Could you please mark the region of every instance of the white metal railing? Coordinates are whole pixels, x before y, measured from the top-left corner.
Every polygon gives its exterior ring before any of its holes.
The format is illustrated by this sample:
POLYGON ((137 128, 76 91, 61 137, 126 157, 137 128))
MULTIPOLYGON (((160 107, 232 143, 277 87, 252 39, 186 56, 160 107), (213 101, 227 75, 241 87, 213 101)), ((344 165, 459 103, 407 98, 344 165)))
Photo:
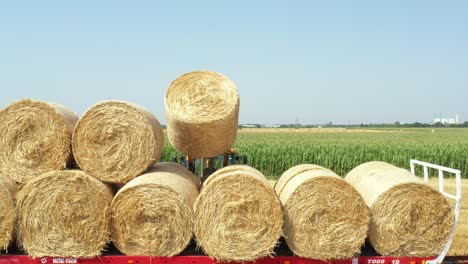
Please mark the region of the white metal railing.
POLYGON ((419 165, 423 167, 424 180, 427 184, 429 181, 429 168, 433 169, 438 170, 438 179, 439 191, 445 196, 451 199, 455 200, 455 204, 454 219, 452 229, 448 240, 443 250, 436 259, 426 261, 427 264, 441 264, 450 248, 456 228, 458 223, 461 205, 461 186, 462 188, 461 179, 461 174, 460 170, 458 170, 417 160, 410 160, 411 173, 415 175, 415 165, 419 165), (456 195, 445 192, 444 187, 444 172, 450 173, 455 175, 456 185, 456 195))

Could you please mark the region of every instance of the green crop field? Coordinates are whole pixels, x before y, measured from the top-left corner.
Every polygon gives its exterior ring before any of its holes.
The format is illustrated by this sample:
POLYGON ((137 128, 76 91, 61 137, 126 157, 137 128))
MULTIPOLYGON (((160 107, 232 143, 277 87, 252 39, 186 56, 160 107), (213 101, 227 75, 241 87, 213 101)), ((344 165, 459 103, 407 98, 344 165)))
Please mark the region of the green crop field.
MULTIPOLYGON (((414 129, 369 129, 363 130, 353 129, 240 129, 234 148, 242 155, 247 155, 250 165, 258 169, 270 178, 277 178, 286 170, 294 165, 306 163, 317 164, 329 168, 343 176, 354 167, 367 161, 376 160, 385 161, 403 168, 409 168, 409 159, 417 159, 462 170, 462 176, 468 176, 468 129, 456 128, 416 128, 414 129)), ((176 152, 166 140, 166 146, 163 157, 164 161, 169 161, 176 152)))

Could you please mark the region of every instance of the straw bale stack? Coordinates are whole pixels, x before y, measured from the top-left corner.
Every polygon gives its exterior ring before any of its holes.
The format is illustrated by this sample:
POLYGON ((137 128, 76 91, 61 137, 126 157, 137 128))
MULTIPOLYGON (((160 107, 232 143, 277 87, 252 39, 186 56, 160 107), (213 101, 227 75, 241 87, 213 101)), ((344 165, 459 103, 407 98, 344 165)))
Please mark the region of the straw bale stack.
POLYGON ((12 180, 6 176, 0 175, 0 251, 6 250, 11 243, 14 237, 15 223, 15 196, 17 189, 16 183, 12 180))
POLYGON ((129 255, 172 256, 179 254, 190 243, 193 233, 193 205, 199 193, 200 182, 192 173, 177 163, 158 163, 151 170, 127 183, 115 196, 111 205, 112 219, 112 239, 117 248, 124 254, 129 255))
POLYGON ((333 259, 346 259, 360 253, 360 249, 364 243, 367 235, 369 220, 369 211, 361 195, 349 184, 331 170, 313 164, 303 164, 291 168, 282 174, 275 187, 276 191, 283 205, 284 215, 284 223, 283 230, 286 242, 291 250, 297 255, 302 257, 326 260, 333 259))
POLYGON ((273 254, 273 250, 281 235, 282 217, 281 205, 273 190, 263 175, 247 166, 238 166, 234 171, 229 167, 224 168, 211 176, 204 184, 201 192, 195 204, 194 221, 194 230, 198 245, 211 257, 221 261, 250 261, 273 254))
POLYGON ((138 106, 126 102, 116 101, 107 101, 96 104, 86 111, 76 126, 73 138, 73 151, 77 162, 81 169, 93 176, 107 183, 125 183, 139 175, 158 162, 162 154, 164 142, 163 132, 159 123, 153 114, 138 106))
POLYGON ((78 118, 72 111, 60 105, 56 104, 33 100, 25 99, 13 103, 0 112, 0 173, 9 177, 15 181, 24 184, 46 172, 63 169, 73 163, 73 157, 71 149, 71 138, 73 130, 78 118))
POLYGON ((213 157, 223 153, 233 145, 237 134, 239 107, 239 94, 234 83, 224 75, 215 72, 203 71, 195 71, 183 75, 172 82, 165 95, 165 104, 167 124, 167 132, 170 143, 180 152, 194 158, 200 158, 213 157))
POLYGON ((371 216, 369 239, 377 252, 383 255, 398 256, 431 256, 439 254, 447 241, 453 222, 453 212, 447 199, 439 192, 428 185, 408 171, 383 162, 374 161, 361 164, 348 173, 345 179, 359 191, 370 208, 371 216))
POLYGON ((90 258, 100 255, 109 240, 110 204, 112 200, 112 193, 109 187, 82 171, 72 170, 70 171, 55 171, 47 173, 26 184, 17 194, 18 244, 27 254, 33 257, 41 257, 45 256, 62 257, 90 258))

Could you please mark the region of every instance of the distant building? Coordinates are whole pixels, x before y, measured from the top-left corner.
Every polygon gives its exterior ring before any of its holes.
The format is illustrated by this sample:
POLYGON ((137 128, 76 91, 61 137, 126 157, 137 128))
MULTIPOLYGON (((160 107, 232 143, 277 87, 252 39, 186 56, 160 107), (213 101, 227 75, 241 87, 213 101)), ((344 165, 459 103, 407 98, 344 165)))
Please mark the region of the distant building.
POLYGON ((241 125, 240 126, 240 127, 245 128, 255 128, 259 126, 255 124, 243 124, 241 125))
POLYGON ((263 128, 279 128, 282 126, 275 124, 266 124, 261 126, 263 128))
POLYGON ((441 123, 443 125, 457 125, 461 124, 458 114, 453 118, 441 118, 443 117, 435 118, 433 120, 433 124, 437 123, 441 123))

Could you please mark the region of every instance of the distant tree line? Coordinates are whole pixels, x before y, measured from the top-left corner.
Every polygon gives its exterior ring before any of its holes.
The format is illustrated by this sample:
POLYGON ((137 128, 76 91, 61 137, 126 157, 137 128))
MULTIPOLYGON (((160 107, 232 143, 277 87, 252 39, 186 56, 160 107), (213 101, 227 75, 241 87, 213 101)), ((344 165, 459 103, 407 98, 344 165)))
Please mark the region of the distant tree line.
MULTIPOLYGON (((443 124, 439 122, 433 124, 427 123, 416 122, 412 123, 403 123, 398 122, 390 123, 371 123, 363 124, 365 123, 357 124, 346 124, 348 125, 340 124, 333 124, 332 122, 328 122, 324 124, 320 125, 314 125, 292 124, 282 124, 278 126, 281 128, 306 128, 329 127, 353 127, 376 128, 399 128, 397 127, 406 128, 443 127, 468 127, 468 121, 460 124, 443 124)), ((264 128, 269 126, 261 124, 249 124, 247 125, 239 125, 239 129, 246 128, 264 128)))
POLYGON ((444 124, 440 122, 434 123, 433 124, 414 122, 416 123, 410 123, 400 124, 399 122, 395 122, 394 125, 396 127, 468 127, 468 121, 465 122, 460 124, 444 124))

